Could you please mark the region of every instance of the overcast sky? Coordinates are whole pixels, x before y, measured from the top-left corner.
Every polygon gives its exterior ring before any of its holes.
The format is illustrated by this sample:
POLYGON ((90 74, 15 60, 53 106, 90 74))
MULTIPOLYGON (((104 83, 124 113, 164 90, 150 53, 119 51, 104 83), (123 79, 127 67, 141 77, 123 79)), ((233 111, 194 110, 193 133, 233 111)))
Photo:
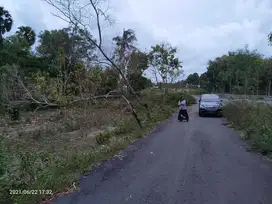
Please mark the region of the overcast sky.
MULTIPOLYGON (((241 48, 248 44, 249 48, 256 49, 267 56, 272 55, 272 47, 268 47, 267 36, 272 29, 272 0, 112 0, 112 4, 110 12, 115 20, 114 26, 106 30, 106 35, 108 39, 121 34, 122 30, 130 28, 136 31, 138 42, 138 46, 142 49, 149 49, 151 45, 164 41, 168 41, 173 45, 178 46, 179 50, 178 55, 183 62, 184 71, 186 75, 195 72, 201 73, 206 71, 206 67, 207 61, 223 54, 230 50, 241 48)), ((0 0, 0 5, 9 10, 15 21, 13 32, 19 25, 26 25, 30 26, 37 32, 46 29, 55 29, 63 27, 66 25, 63 21, 51 15, 52 8, 41 0, 0 0)))

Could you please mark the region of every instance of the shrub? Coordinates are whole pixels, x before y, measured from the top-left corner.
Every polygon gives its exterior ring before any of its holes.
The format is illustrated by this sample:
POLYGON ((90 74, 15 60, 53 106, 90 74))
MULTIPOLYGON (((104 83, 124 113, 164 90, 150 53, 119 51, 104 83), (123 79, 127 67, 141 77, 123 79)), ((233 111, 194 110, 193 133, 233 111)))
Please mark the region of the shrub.
POLYGON ((20 110, 18 106, 13 106, 15 107, 11 107, 9 110, 9 113, 11 120, 16 121, 14 120, 19 120, 20 116, 20 110))
POLYGON ((244 132, 244 139, 249 139, 252 143, 252 147, 263 154, 267 154, 272 152, 272 107, 264 104, 258 103, 253 104, 246 101, 240 101, 236 102, 230 103, 225 106, 223 114, 233 125, 236 128, 244 132))
POLYGON ((109 132, 104 132, 106 133, 99 133, 95 138, 97 144, 102 145, 103 145, 109 142, 110 138, 110 136, 111 136, 109 132))
POLYGON ((196 95, 206 94, 210 93, 206 90, 201 88, 197 88, 195 89, 189 89, 187 92, 187 94, 196 95))
POLYGON ((181 97, 182 97, 187 101, 188 105, 196 104, 196 99, 192 96, 188 94, 184 93, 169 93, 168 95, 167 93, 165 100, 166 102, 171 104, 172 105, 178 106, 177 105, 177 104, 181 97))

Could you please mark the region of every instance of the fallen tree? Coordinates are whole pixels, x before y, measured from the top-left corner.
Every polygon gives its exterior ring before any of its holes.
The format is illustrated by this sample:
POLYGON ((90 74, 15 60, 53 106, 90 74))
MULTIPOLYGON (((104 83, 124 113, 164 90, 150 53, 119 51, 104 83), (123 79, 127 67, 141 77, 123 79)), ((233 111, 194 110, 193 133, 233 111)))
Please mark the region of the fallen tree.
POLYGON ((104 17, 104 20, 111 23, 109 16, 107 14, 108 7, 103 10, 102 7, 103 7, 102 3, 106 4, 105 1, 97 0, 89 0, 87 4, 83 4, 78 0, 43 0, 47 3, 56 9, 60 14, 53 13, 53 15, 59 18, 78 29, 80 33, 88 39, 90 43, 94 44, 97 49, 98 49, 105 59, 107 64, 108 64, 115 68, 118 72, 131 92, 137 100, 139 104, 145 108, 148 118, 150 118, 149 110, 147 104, 142 103, 139 97, 131 85, 123 72, 119 66, 112 60, 110 56, 108 56, 102 47, 102 36, 101 21, 101 17, 104 17), (92 27, 91 23, 94 22, 96 26, 98 33, 98 39, 96 39, 92 36, 91 36, 89 31, 92 27))

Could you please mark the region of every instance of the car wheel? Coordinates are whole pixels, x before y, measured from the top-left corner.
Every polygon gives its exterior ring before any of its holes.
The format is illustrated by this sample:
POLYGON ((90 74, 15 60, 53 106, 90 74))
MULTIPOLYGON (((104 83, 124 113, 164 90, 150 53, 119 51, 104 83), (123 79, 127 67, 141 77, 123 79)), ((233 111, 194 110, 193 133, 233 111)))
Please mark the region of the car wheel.
POLYGON ((199 112, 199 116, 202 117, 203 117, 203 113, 199 112))

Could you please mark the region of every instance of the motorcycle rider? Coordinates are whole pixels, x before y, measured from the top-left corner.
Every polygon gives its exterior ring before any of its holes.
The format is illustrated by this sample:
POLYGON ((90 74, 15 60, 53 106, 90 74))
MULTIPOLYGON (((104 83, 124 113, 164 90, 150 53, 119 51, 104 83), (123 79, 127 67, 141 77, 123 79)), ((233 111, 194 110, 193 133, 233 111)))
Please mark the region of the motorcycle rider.
POLYGON ((187 101, 182 97, 181 97, 178 103, 179 109, 178 119, 179 121, 183 120, 181 118, 182 114, 186 119, 188 122, 189 120, 189 118, 187 110, 187 101))

